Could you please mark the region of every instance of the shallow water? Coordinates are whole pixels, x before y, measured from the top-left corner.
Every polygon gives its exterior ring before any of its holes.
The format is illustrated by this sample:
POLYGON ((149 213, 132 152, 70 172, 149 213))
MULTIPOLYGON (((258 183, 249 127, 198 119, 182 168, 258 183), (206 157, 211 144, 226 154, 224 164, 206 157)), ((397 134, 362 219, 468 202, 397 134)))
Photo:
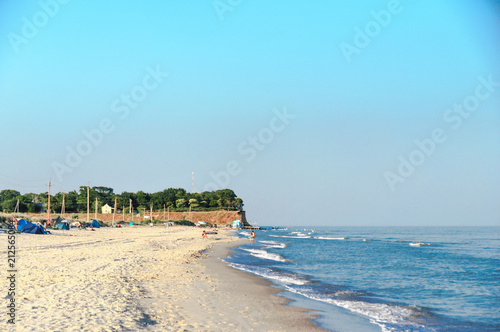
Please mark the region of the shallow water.
MULTIPOLYGON (((257 241, 241 246, 225 261, 234 267, 267 278, 286 291, 299 295, 292 298, 300 305, 301 298, 326 303, 323 307, 324 318, 339 312, 340 308, 367 319, 385 331, 499 331, 500 283, 500 228, 496 227, 390 227, 376 227, 372 228, 350 227, 333 228, 318 227, 313 230, 302 228, 279 230, 257 231, 257 241)), ((319 324, 328 329, 339 328, 331 325, 332 321, 320 318, 319 324)), ((239 236, 245 237, 247 233, 241 232, 239 236)))

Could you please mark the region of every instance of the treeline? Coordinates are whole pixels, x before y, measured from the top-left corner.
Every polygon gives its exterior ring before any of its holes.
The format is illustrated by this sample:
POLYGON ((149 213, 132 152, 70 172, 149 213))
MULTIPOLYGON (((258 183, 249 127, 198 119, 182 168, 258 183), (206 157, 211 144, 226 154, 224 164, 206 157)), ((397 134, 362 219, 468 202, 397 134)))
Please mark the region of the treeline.
MULTIPOLYGON (((131 204, 133 211, 142 212, 145 208, 148 212, 152 204, 154 210, 158 211, 165 207, 173 211, 185 211, 191 208, 192 211, 223 209, 230 210, 241 210, 243 206, 243 200, 237 197, 233 191, 228 189, 199 193, 189 193, 181 188, 171 188, 151 194, 141 191, 135 192, 124 192, 116 195, 111 187, 89 187, 90 210, 94 212, 97 197, 98 213, 102 212, 101 207, 106 204, 113 207, 117 198, 117 210, 123 208, 127 213, 131 204)), ((22 194, 15 190, 1 190, 0 195, 0 207, 3 212, 14 212, 17 206, 18 212, 39 212, 46 211, 48 200, 48 192, 38 194, 32 193, 22 194)), ((65 193, 60 192, 50 196, 51 212, 60 213, 63 206, 63 194, 64 196, 64 213, 83 213, 87 211, 87 186, 80 186, 79 191, 72 191, 65 193)))

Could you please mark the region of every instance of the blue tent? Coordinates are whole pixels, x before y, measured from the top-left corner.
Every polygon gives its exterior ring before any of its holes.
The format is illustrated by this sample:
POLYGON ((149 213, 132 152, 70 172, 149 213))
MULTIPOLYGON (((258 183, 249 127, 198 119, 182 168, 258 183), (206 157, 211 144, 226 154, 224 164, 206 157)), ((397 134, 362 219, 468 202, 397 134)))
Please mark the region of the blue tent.
POLYGON ((18 221, 18 225, 17 227, 18 231, 22 231, 20 230, 28 223, 25 219, 21 219, 18 221))
POLYGON ((91 226, 95 228, 100 228, 100 225, 97 220, 94 219, 92 222, 91 226))
POLYGON ((69 224, 63 223, 59 223, 55 225, 57 226, 56 227, 62 230, 68 230, 70 229, 68 225, 69 224))
POLYGON ((22 233, 41 234, 46 234, 45 229, 44 231, 43 226, 36 224, 30 223, 28 223, 22 227, 21 231, 22 233))

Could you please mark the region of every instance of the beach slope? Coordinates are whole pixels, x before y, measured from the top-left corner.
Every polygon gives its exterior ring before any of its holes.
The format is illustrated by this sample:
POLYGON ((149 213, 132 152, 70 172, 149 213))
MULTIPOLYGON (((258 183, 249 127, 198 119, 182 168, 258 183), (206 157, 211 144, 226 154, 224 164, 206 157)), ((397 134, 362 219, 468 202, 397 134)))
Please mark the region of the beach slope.
MULTIPOLYGON (((238 244, 241 240, 234 237, 230 231, 223 231, 202 240, 201 230, 190 227, 128 227, 124 228, 102 228, 95 231, 86 230, 54 231, 52 235, 17 234, 16 322, 15 328, 4 319, 0 325, 20 331, 209 331, 307 331, 321 330, 308 320, 311 316, 302 309, 285 306, 286 300, 274 294, 277 290, 269 286, 267 281, 230 268, 217 258, 226 254, 229 246, 238 244)), ((1 272, 5 290, 8 288, 5 272, 1 272)), ((7 243, 6 235, 2 235, 0 239, 7 243)), ((10 299, 2 297, 6 305, 10 299)))

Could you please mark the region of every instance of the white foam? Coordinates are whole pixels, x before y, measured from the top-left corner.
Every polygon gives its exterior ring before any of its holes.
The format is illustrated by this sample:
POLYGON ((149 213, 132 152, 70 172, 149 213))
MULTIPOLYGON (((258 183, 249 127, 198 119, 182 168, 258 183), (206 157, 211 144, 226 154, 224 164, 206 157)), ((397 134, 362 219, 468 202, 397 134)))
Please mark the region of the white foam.
POLYGON ((330 240, 344 240, 347 238, 345 237, 329 237, 317 236, 319 237, 314 237, 315 239, 330 240))
POLYGON ((382 303, 371 303, 362 301, 350 300, 341 300, 333 298, 324 298, 320 296, 312 295, 306 292, 303 292, 292 287, 286 286, 289 291, 300 294, 309 298, 332 304, 346 309, 351 311, 368 317, 372 323, 379 325, 383 331, 401 331, 400 327, 396 328, 391 326, 392 325, 406 326, 414 328, 424 328, 425 326, 411 321, 412 316, 415 316, 415 311, 411 307, 407 307, 394 305, 390 305, 382 303))
POLYGON ((266 248, 276 248, 281 249, 286 248, 286 244, 281 242, 273 241, 258 241, 266 246, 266 248))
POLYGON ((294 239, 301 238, 311 238, 311 236, 294 236, 278 235, 268 235, 271 237, 289 238, 296 238, 294 239))
POLYGON ((263 277, 267 279, 272 279, 284 284, 304 285, 308 283, 308 281, 303 279, 297 278, 292 275, 285 275, 274 272, 270 269, 265 268, 261 267, 255 269, 251 269, 246 266, 242 264, 234 263, 230 263, 229 265, 234 268, 247 272, 263 277))
POLYGON ((244 249, 243 247, 243 250, 249 252, 252 256, 264 259, 282 262, 287 262, 290 260, 287 260, 280 255, 275 253, 270 253, 265 250, 255 249, 244 249))

